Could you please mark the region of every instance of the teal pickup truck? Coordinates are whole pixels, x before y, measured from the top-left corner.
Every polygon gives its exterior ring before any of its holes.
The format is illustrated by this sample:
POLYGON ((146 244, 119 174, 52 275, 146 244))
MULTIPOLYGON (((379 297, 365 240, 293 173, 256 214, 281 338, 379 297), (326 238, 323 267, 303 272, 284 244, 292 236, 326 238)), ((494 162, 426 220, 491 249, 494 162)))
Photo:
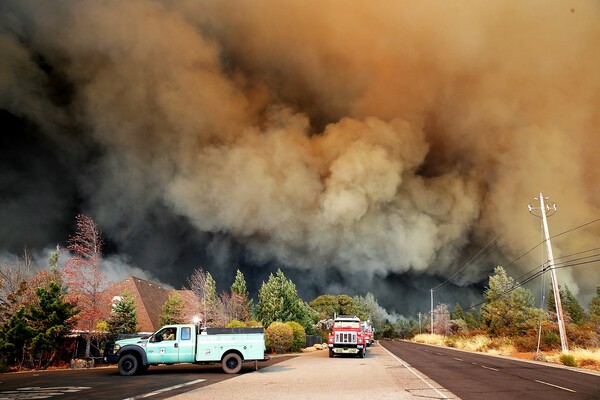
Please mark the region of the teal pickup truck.
POLYGON ((117 364, 120 375, 130 376, 140 372, 145 372, 151 365, 185 363, 194 363, 198 364, 221 363, 224 372, 234 374, 241 370, 243 362, 267 361, 264 332, 263 327, 241 328, 211 328, 201 329, 196 325, 172 325, 164 326, 150 336, 145 338, 141 337, 119 340, 107 346, 104 353, 104 362, 111 364, 117 364))

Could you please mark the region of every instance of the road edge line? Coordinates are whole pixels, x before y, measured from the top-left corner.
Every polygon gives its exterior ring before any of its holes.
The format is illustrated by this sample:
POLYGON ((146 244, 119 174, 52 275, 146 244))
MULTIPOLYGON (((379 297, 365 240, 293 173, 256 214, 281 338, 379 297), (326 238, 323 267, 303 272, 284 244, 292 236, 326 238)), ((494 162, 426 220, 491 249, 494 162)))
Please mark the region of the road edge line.
POLYGON ((382 347, 390 355, 417 377, 438 394, 443 398, 441 399, 450 399, 450 397, 448 397, 444 394, 442 393, 429 382, 415 371, 410 365, 392 353, 386 348, 382 345, 379 347, 382 347))

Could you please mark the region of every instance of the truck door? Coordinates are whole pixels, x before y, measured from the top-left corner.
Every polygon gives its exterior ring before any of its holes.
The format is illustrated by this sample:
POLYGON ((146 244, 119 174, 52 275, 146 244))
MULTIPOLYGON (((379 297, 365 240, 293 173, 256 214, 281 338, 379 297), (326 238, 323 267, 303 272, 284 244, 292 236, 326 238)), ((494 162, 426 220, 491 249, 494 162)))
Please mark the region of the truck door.
POLYGON ((167 364, 179 362, 179 339, 182 332, 179 332, 177 327, 166 327, 152 335, 147 344, 147 359, 150 364, 159 364, 163 363, 167 364))
POLYGON ((181 333, 180 337, 178 341, 179 351, 179 362, 195 362, 195 349, 194 344, 196 339, 193 335, 192 328, 188 326, 189 327, 181 327, 181 333))

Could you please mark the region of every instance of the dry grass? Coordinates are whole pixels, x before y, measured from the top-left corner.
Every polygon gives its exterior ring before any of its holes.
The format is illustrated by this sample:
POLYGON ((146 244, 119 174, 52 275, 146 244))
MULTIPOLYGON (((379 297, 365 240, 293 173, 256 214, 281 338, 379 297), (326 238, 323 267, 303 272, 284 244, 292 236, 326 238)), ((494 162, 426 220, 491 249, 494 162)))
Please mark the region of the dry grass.
MULTIPOLYGON (((418 334, 412 340, 418 343, 430 344, 486 353, 499 355, 512 356, 519 358, 534 360, 535 356, 535 352, 525 353, 518 353, 511 339, 509 338, 491 338, 485 335, 477 335, 470 337, 447 337, 435 334, 418 334)), ((589 349, 575 348, 569 351, 569 357, 564 357, 562 353, 558 352, 544 352, 539 359, 558 364, 568 364, 572 363, 578 367, 593 370, 600 371, 600 348, 594 349, 589 349)))
POLYGON ((417 334, 412 340, 418 343, 430 344, 444 346, 446 345, 446 337, 442 336, 443 335, 431 334, 417 334))
MULTIPOLYGON (((577 366, 588 369, 596 370, 600 370, 600 349, 587 349, 575 348, 570 350, 568 354, 574 358, 577 366)), ((557 353, 551 355, 547 355, 546 359, 550 362, 559 363, 565 363, 561 359, 562 353, 557 352, 557 353)))

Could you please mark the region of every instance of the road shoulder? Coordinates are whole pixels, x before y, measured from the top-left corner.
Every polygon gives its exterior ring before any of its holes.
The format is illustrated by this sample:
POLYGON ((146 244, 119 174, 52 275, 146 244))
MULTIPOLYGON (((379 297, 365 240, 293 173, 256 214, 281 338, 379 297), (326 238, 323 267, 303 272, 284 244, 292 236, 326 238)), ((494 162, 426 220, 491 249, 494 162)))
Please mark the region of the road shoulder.
POLYGON ((425 397, 433 399, 457 399, 457 397, 426 377, 414 370, 377 344, 370 348, 365 358, 339 357, 329 358, 327 350, 305 353, 268 367, 211 385, 206 386, 171 398, 178 400, 203 399, 220 400, 230 400, 231 398, 305 400, 355 399, 360 397, 380 399, 421 399, 425 397))

